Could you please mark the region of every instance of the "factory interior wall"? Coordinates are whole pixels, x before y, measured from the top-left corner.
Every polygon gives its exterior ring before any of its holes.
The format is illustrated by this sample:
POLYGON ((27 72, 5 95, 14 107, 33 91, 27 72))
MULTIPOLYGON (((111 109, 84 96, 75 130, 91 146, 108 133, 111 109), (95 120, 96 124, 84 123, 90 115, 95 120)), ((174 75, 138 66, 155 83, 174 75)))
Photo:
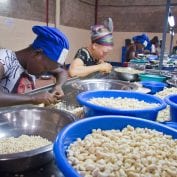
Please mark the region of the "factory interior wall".
MULTIPOLYGON (((14 50, 14 51, 22 49, 30 45, 34 39, 35 38, 35 34, 33 33, 31 29, 33 25, 44 25, 46 24, 41 22, 35 21, 25 20, 19 19, 0 16, 0 47, 7 48, 14 50)), ((72 60, 77 50, 81 47, 89 45, 90 41, 90 32, 91 31, 82 29, 70 27, 59 25, 59 28, 67 35, 70 42, 70 49, 69 54, 66 61, 66 64, 69 64, 72 60)), ((124 40, 127 38, 131 38, 136 35, 141 34, 140 32, 115 32, 113 33, 114 39, 114 49, 111 54, 108 55, 107 59, 108 61, 117 62, 121 62, 121 51, 122 47, 124 44, 124 40)), ((162 39, 162 33, 145 33, 151 38, 156 35, 161 39, 162 39)), ((166 49, 168 52, 170 43, 170 38, 169 34, 167 34, 166 43, 166 49)), ((175 35, 174 37, 174 45, 176 45, 176 42, 177 38, 175 35)), ((54 24, 49 24, 50 26, 54 26, 54 24)))

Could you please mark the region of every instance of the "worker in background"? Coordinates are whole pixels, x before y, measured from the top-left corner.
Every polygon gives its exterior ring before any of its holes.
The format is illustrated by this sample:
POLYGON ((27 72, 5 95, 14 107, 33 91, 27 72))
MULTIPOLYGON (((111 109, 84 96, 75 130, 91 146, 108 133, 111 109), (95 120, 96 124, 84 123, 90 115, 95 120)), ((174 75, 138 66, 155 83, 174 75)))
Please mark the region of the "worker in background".
POLYGON ((129 48, 132 44, 131 39, 125 39, 125 44, 122 48, 122 63, 124 63, 125 62, 127 58, 129 58, 127 51, 129 50, 129 48))
POLYGON ((138 57, 138 54, 146 54, 150 53, 150 49, 148 48, 146 48, 150 42, 148 36, 145 34, 141 34, 143 35, 134 36, 132 39, 134 42, 129 48, 127 51, 126 57, 127 55, 126 61, 128 62, 132 59, 134 59, 138 57))
POLYGON ((38 104, 43 103, 47 105, 56 103, 60 98, 64 96, 64 91, 63 93, 62 86, 67 78, 67 72, 59 67, 64 63, 69 47, 68 38, 60 31, 57 28, 44 26, 34 26, 32 29, 37 36, 33 43, 28 47, 24 49, 15 52, 11 50, 7 49, 0 49, 0 106, 7 106, 23 104, 38 104), (29 96, 24 94, 34 89, 35 87, 35 76, 38 76, 49 71, 56 77, 56 83, 52 92, 53 93, 45 92, 29 96))
POLYGON ((173 47, 172 54, 177 55, 177 40, 176 42, 176 46, 173 47))
POLYGON ((132 59, 137 58, 135 57, 136 49, 136 45, 133 43, 127 47, 126 52, 126 62, 128 62, 132 59))
POLYGON ((148 36, 146 34, 142 34, 142 35, 135 36, 132 38, 133 42, 129 47, 127 50, 126 57, 126 62, 128 62, 132 59, 138 58, 138 54, 145 54, 150 53, 150 49, 147 48, 148 45, 150 41, 149 40, 148 36), (146 47, 146 51, 145 49, 146 47))
POLYGON ((108 20, 104 22, 104 25, 95 25, 91 27, 91 43, 89 46, 80 48, 77 52, 75 56, 73 61, 71 63, 69 69, 69 73, 70 77, 76 77, 74 76, 80 77, 84 77, 90 74, 98 71, 99 72, 109 73, 112 69, 112 65, 106 62, 105 62, 107 54, 113 50, 113 34, 112 36, 113 29, 113 25, 112 20, 110 17, 108 20))
POLYGON ((159 56, 160 47, 160 43, 158 37, 159 36, 155 36, 150 40, 151 46, 151 54, 158 55, 159 56))
POLYGON ((137 57, 139 53, 140 54, 149 54, 151 51, 151 49, 149 45, 150 43, 149 37, 145 34, 144 34, 137 36, 133 37, 133 40, 135 44, 136 48, 135 56, 137 57))

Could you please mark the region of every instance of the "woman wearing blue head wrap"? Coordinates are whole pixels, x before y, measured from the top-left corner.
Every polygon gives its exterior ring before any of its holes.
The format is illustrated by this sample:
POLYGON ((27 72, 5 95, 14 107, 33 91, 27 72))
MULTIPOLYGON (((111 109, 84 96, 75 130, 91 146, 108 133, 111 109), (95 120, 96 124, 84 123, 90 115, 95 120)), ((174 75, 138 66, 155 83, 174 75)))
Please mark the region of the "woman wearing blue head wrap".
POLYGON ((75 76, 79 77, 83 77, 95 72, 104 72, 109 73, 112 69, 112 65, 106 62, 105 62, 107 54, 113 49, 113 38, 112 31, 113 29, 112 20, 109 18, 107 22, 106 20, 104 25, 95 25, 91 27, 91 44, 86 47, 83 47, 78 50, 69 68, 69 74, 71 77, 75 77, 75 76))
POLYGON ((134 41, 134 45, 133 43, 127 52, 127 54, 125 54, 129 57, 126 58, 127 63, 128 62, 132 59, 137 57, 139 53, 140 54, 145 54, 150 53, 149 47, 150 41, 147 35, 146 34, 142 34, 142 35, 135 36, 131 39, 134 41))
POLYGON ((144 53, 144 50, 149 50, 149 47, 150 41, 147 35, 145 34, 144 34, 137 36, 133 37, 133 40, 136 46, 136 50, 138 50, 135 52, 140 53, 144 53))
POLYGON ((34 26, 32 29, 37 36, 33 43, 28 47, 24 49, 14 52, 12 50, 4 49, 0 49, 0 106, 8 106, 22 104, 38 104, 43 103, 47 105, 50 104, 54 104, 64 95, 62 87, 67 78, 67 72, 59 66, 64 63, 69 47, 68 38, 60 31, 57 28, 45 26, 34 26), (46 93, 36 94, 32 96, 20 95, 30 91, 35 88, 35 76, 38 76, 46 72, 51 72, 56 78, 56 84, 52 93, 44 92, 46 93))

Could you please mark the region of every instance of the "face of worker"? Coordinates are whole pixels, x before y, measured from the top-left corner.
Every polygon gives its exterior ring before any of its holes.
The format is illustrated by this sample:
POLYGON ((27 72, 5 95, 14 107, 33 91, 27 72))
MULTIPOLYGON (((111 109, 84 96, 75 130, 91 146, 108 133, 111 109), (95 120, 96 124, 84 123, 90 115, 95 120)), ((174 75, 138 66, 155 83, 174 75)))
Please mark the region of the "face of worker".
POLYGON ((136 43, 136 49, 139 50, 143 50, 144 49, 144 45, 140 43, 136 43))
POLYGON ((17 89, 17 93, 22 94, 23 94, 34 89, 33 88, 31 81, 30 82, 29 78, 25 77, 22 77, 19 82, 18 88, 17 89))
POLYGON ((40 52, 41 53, 36 53, 28 63, 27 66, 27 70, 29 74, 36 75, 36 76, 42 74, 46 72, 51 71, 59 67, 59 64, 51 60, 42 53, 40 52))
POLYGON ((98 60, 104 60, 108 53, 113 50, 113 47, 111 46, 105 46, 94 43, 93 45, 92 43, 92 49, 93 49, 92 53, 94 58, 98 60))

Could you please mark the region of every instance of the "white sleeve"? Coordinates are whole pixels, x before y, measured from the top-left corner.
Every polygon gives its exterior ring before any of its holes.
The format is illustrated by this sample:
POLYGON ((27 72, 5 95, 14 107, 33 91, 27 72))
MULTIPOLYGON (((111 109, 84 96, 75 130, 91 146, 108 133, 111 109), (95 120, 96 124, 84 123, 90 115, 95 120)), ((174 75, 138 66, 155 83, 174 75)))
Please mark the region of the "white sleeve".
POLYGON ((3 64, 4 68, 4 72, 8 71, 7 70, 7 63, 5 63, 9 60, 6 60, 7 56, 7 52, 6 51, 8 50, 4 49, 0 49, 0 63, 3 64))
POLYGON ((151 49, 151 53, 156 53, 156 49, 154 44, 152 44, 151 49))

